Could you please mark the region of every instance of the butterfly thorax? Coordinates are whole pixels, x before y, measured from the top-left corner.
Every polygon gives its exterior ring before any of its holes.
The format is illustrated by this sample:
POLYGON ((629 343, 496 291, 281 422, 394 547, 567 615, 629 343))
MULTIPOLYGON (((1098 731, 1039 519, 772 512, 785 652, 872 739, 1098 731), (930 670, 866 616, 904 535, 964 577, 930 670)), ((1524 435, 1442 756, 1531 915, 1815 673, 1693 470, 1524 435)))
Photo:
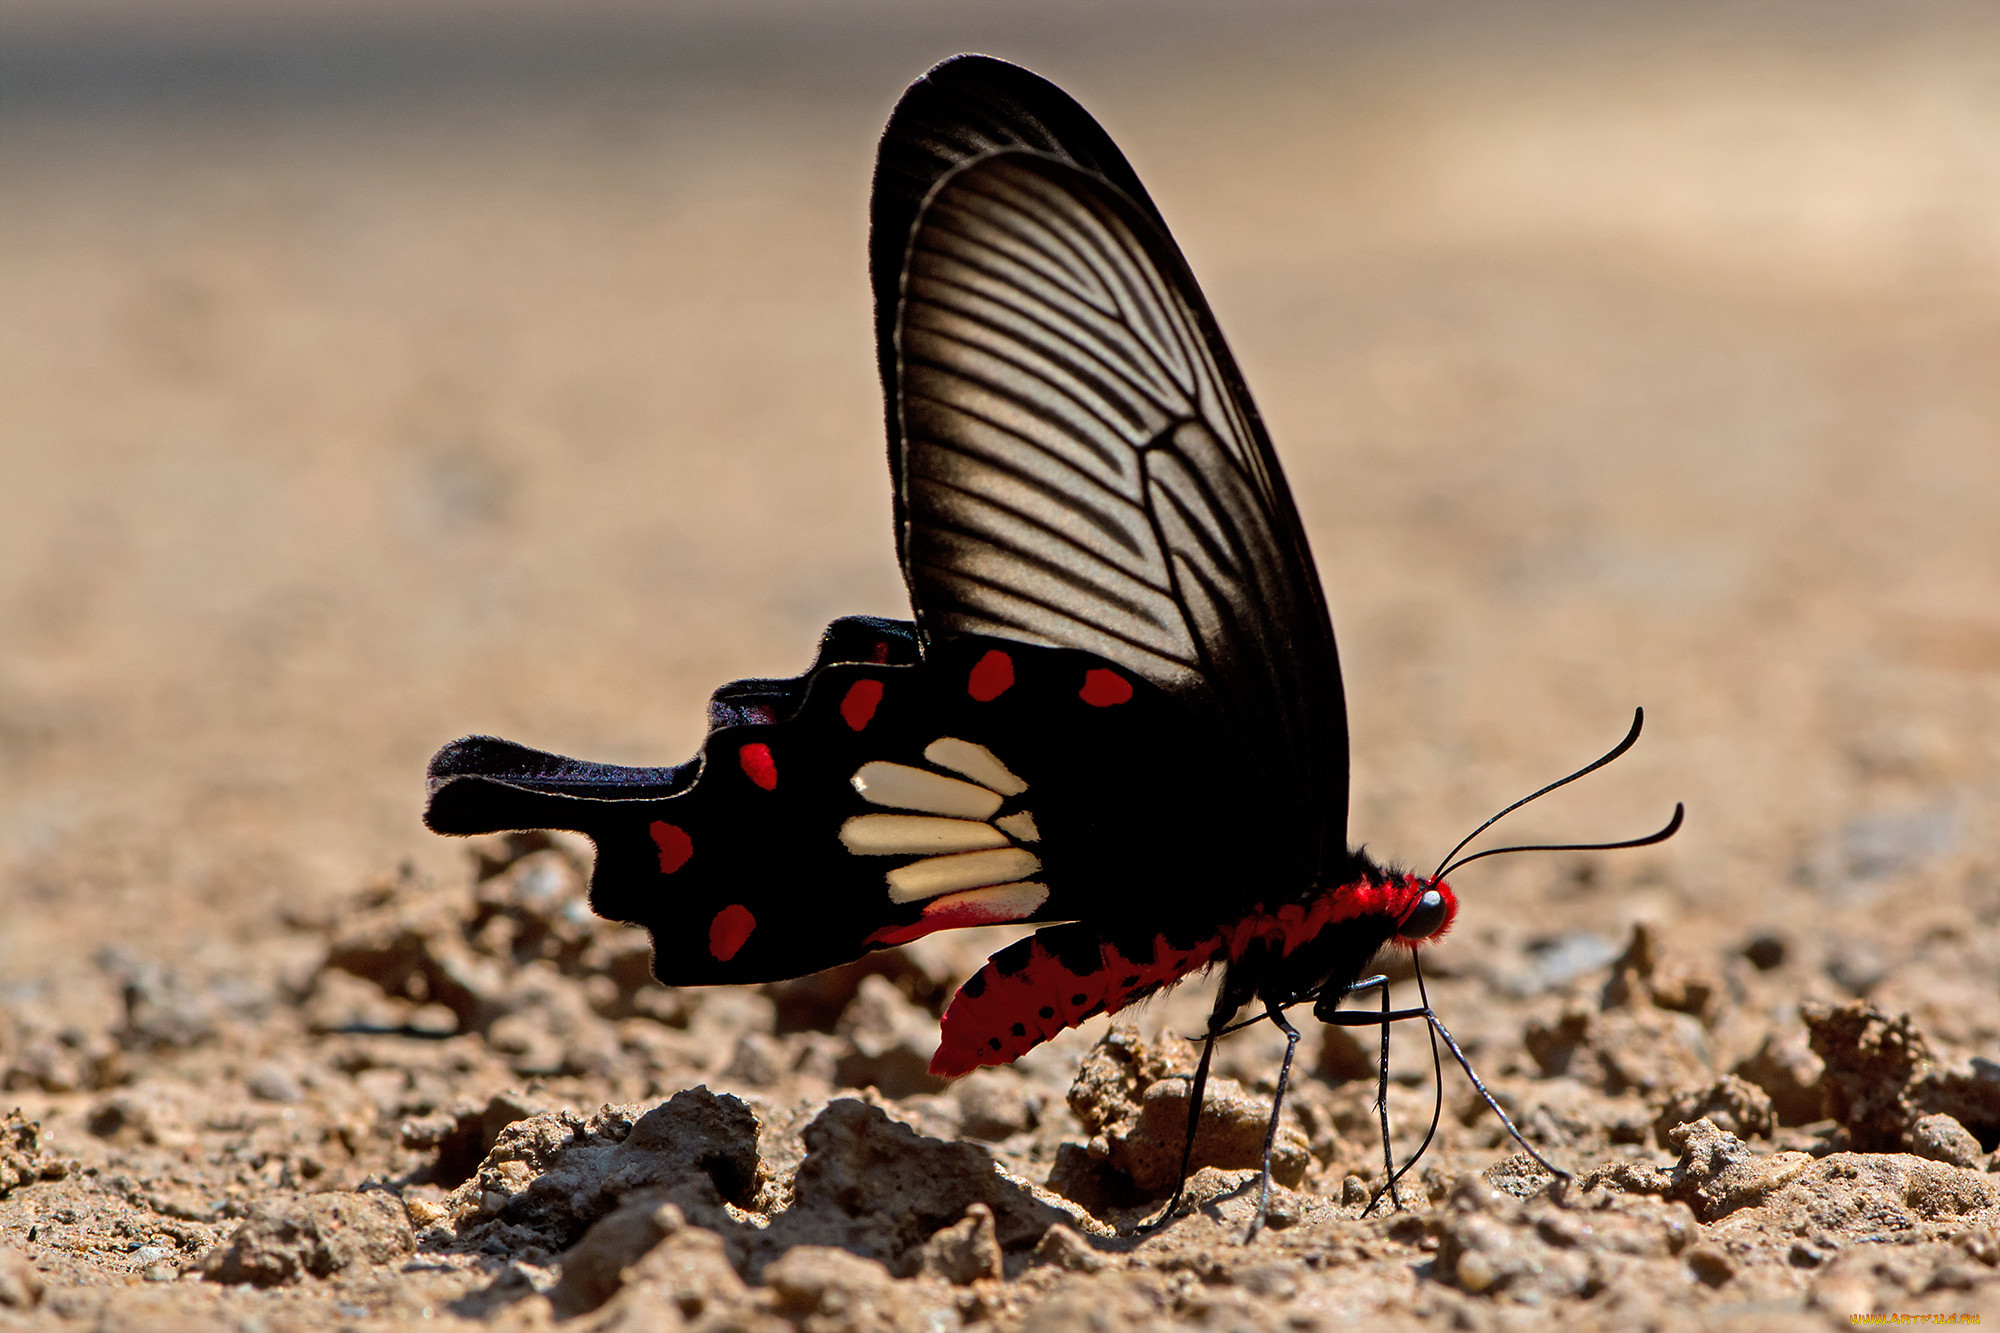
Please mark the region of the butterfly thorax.
POLYGON ((1343 992, 1359 978, 1381 947, 1394 943, 1413 948, 1445 932, 1456 913, 1456 900, 1448 885, 1378 865, 1359 852, 1350 861, 1350 876, 1336 883, 1314 887, 1305 899, 1269 910, 1261 905, 1223 929, 1222 958, 1230 964, 1229 986, 1244 999, 1254 996, 1280 1003, 1294 1002, 1329 988, 1343 992), (1432 891, 1442 898, 1422 914, 1421 933, 1408 938, 1402 933, 1432 891))

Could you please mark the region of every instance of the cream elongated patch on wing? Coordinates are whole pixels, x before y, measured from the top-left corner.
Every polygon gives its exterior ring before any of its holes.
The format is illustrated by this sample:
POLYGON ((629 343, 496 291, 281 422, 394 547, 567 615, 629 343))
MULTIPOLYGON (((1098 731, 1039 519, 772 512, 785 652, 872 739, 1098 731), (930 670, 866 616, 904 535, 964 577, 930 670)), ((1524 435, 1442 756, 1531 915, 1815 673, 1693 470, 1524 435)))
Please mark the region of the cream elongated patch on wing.
POLYGON ((1040 838, 1039 831, 1030 812, 1024 810, 1000 818, 992 822, 997 828, 1019 842, 1038 842, 1040 838))
POLYGON ((944 894, 1020 880, 1038 870, 1042 863, 1034 854, 1020 848, 1009 847, 927 858, 889 871, 885 876, 890 900, 900 903, 914 902, 944 894))
POLYGON ((849 851, 858 855, 942 854, 1006 847, 1009 839, 994 825, 970 820, 899 814, 868 814, 851 817, 841 825, 840 838, 849 851))
POLYGON ((1028 784, 1013 773, 986 747, 960 739, 947 737, 932 742, 924 751, 924 757, 932 763, 963 775, 1004 796, 1014 796, 1026 791, 1028 784))
POLYGON ((988 820, 1001 806, 1003 797, 987 788, 905 765, 874 760, 862 766, 850 779, 854 788, 869 804, 974 820, 988 820))
POLYGON ((1019 920, 1032 914, 1048 899, 1049 891, 1045 885, 1034 882, 1021 882, 976 889, 938 898, 926 905, 923 916, 928 920, 964 917, 967 925, 1019 920))

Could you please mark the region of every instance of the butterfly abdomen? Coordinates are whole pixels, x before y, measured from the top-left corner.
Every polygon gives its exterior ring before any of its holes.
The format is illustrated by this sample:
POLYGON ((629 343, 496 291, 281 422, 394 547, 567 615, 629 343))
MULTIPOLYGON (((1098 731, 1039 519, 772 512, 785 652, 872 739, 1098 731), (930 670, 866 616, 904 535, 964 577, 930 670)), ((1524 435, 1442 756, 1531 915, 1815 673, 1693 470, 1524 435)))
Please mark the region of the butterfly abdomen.
POLYGON ((1285 1001, 1331 982, 1340 990, 1352 983, 1430 884, 1412 875, 1370 873, 1273 910, 1255 909, 1199 938, 1175 942, 1162 933, 1147 941, 1111 940, 1084 922, 1050 927, 995 954, 959 991, 943 1017, 941 1044, 929 1067, 934 1075, 956 1077, 979 1067, 1009 1063, 1048 1039, 1099 1014, 1115 1013, 1217 962, 1250 969, 1248 990, 1285 1001))
POLYGON ((1085 923, 1049 927, 995 954, 958 992, 941 1022, 941 1044, 930 1064, 931 1074, 955 1078, 982 1066, 1006 1064, 1062 1031, 1103 1013, 1113 1013, 1219 960, 1226 942, 1219 936, 1179 948, 1161 934, 1145 945, 1107 941, 1085 923))

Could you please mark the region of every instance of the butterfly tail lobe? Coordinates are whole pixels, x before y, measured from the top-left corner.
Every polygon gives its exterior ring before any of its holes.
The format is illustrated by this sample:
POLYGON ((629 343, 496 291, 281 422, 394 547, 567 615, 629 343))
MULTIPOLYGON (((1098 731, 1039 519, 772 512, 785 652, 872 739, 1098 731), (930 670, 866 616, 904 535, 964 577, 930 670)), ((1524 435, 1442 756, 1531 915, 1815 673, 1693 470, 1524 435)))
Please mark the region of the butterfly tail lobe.
POLYGON ((507 831, 558 829, 596 836, 615 812, 631 809, 629 802, 664 798, 684 789, 694 778, 696 763, 662 768, 630 768, 575 760, 488 736, 469 736, 447 744, 432 759, 427 772, 426 826, 436 833, 462 836, 507 831))

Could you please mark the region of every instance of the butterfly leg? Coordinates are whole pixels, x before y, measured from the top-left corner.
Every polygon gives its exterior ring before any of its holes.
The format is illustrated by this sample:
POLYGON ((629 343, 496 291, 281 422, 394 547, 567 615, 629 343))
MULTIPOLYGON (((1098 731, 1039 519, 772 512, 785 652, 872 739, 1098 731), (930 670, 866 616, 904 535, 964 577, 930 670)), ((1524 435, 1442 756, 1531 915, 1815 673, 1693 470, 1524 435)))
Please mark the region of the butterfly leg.
POLYGON ((1384 1154, 1386 1186, 1392 1204, 1397 1211, 1401 1211, 1403 1206, 1396 1188, 1397 1180, 1394 1165, 1388 1107, 1387 1103, 1390 1067, 1391 1021, 1388 1016, 1391 1010, 1390 990, 1385 977, 1380 987, 1381 1007, 1377 1105, 1384 1154))
POLYGON ((1391 1010, 1386 978, 1379 976, 1362 980, 1340 994, 1322 993, 1314 1005, 1315 1019, 1333 1026, 1383 1026, 1382 1058, 1378 1076, 1378 1101, 1388 1173, 1387 1184, 1369 1203, 1365 1216, 1387 1192, 1398 1209, 1402 1206, 1394 1186, 1431 1144, 1441 1112, 1441 1066, 1440 1039, 1487 1106, 1497 1115, 1507 1133, 1528 1156, 1562 1182, 1570 1181, 1572 1175, 1547 1160, 1530 1144, 1474 1070, 1468 1058, 1428 1004, 1416 1009, 1391 1010), (1389 1023, 1421 1018, 1431 1031, 1434 1065, 1437 1069, 1440 1100, 1434 1111, 1432 1126, 1421 1147, 1400 1172, 1393 1168, 1386 1103, 1388 1068, 1389 1023), (1336 1007, 1349 993, 1378 986, 1383 994, 1382 1008, 1379 1013, 1339 1012, 1336 1007))
POLYGON ((1194 1144, 1196 1140, 1200 1113, 1205 1097, 1205 1089, 1217 1035, 1211 1024, 1211 1031, 1205 1035, 1203 1048, 1192 1082, 1190 1093, 1190 1110, 1175 1192, 1166 1207, 1152 1226, 1163 1226, 1174 1217, 1182 1202, 1194 1144))
POLYGON ((1151 1222, 1140 1227, 1137 1234, 1146 1234, 1163 1227, 1174 1218, 1182 1202, 1198 1129, 1215 1043, 1228 1029, 1228 1021, 1243 1004, 1245 997, 1226 972, 1206 1026, 1202 1051, 1191 1083, 1189 1115, 1175 1192, 1164 1210, 1151 1222))
MULTIPOLYGON (((1386 1189, 1393 1204, 1400 1211, 1403 1206, 1396 1188, 1398 1177, 1394 1163, 1387 1101, 1389 1072, 1391 1022, 1414 1018, 1432 1019, 1428 1008, 1402 1011, 1392 1011, 1388 978, 1380 974, 1360 980, 1338 994, 1323 994, 1315 1005, 1315 1017, 1321 1022, 1337 1026, 1381 1026, 1381 1040, 1378 1079, 1377 1106, 1385 1164, 1386 1189), (1347 996, 1368 989, 1378 989, 1381 996, 1380 1014, 1338 1013, 1335 1007, 1347 996)), ((1370 1202, 1370 1211, 1379 1198, 1370 1202)))
POLYGON ((1271 1159, 1279 1126, 1283 1102, 1296 1050, 1301 1034, 1287 1019, 1282 1008, 1274 1001, 1268 1001, 1266 1009, 1268 1017, 1286 1036, 1287 1044, 1275 1090, 1271 1115, 1262 1149, 1260 1186, 1256 1210, 1244 1238, 1246 1246, 1253 1239, 1266 1222, 1271 1186, 1271 1159))

